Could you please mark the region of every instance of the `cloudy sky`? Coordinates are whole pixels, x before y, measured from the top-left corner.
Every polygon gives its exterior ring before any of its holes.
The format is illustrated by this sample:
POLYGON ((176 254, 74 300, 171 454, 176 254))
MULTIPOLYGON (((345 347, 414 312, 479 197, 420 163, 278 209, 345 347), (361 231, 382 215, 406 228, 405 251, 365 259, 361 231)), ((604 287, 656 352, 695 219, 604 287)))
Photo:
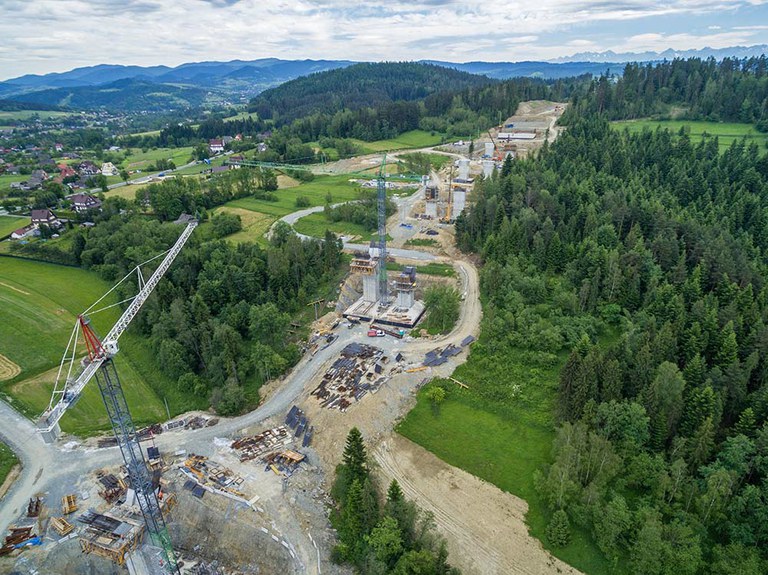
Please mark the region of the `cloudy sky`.
POLYGON ((510 61, 551 59, 585 51, 613 50, 617 52, 768 44, 768 0, 466 0, 289 0, 0 0, 0 80, 28 73, 44 73, 103 63, 174 66, 187 61, 253 59, 262 57, 370 60, 413 60, 417 59, 510 61))

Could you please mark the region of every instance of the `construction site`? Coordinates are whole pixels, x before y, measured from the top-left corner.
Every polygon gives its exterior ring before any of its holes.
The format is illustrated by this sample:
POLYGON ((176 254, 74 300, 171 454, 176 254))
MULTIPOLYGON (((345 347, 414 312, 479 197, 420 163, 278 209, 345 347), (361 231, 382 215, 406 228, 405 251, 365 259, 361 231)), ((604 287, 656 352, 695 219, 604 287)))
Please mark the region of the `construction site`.
MULTIPOLYGON (((393 427, 414 405, 417 391, 436 376, 463 390, 469 387, 452 374, 471 352, 482 317, 477 269, 446 242, 422 251, 402 249, 409 238, 443 239, 471 199, 472 187, 483 176, 488 159, 497 167, 499 135, 492 130, 494 157, 482 158, 487 148, 476 143, 475 155, 439 149, 455 159, 402 202, 404 210, 387 221, 383 207, 386 187, 382 173, 379 178, 379 240, 351 248, 350 272, 331 311, 322 316, 315 301, 316 322, 299 361, 288 374, 261 387, 259 408, 233 419, 196 411, 142 429, 134 426, 120 384, 119 339, 177 256, 197 224, 191 217, 178 222, 185 230, 129 304, 113 328, 101 339, 90 326, 86 310, 77 320, 48 409, 34 426, 24 419, 13 422, 26 437, 31 456, 24 462, 24 473, 0 508, 0 573, 39 574, 234 575, 274 573, 346 574, 350 571, 329 561, 337 538, 329 522, 330 488, 349 427, 361 428, 377 466, 376 477, 383 485, 396 478, 407 496, 435 515, 439 532, 446 538, 453 562, 467 574, 519 572, 520 555, 538 573, 572 573, 568 566, 554 559, 526 532, 523 501, 452 467, 396 434, 393 427), (99 388, 114 433, 107 437, 81 439, 62 435, 58 423, 92 379, 99 388), (461 316, 450 333, 434 336, 414 333, 426 311, 421 297, 426 286, 437 282, 449 283, 462 294, 461 316), (425 261, 439 263, 451 271, 442 278, 416 269, 425 261), (505 520, 489 526, 487 516, 495 511, 505 520), (72 346, 86 344, 85 356, 72 346), (388 227, 396 247, 388 246, 388 227)), ((535 131, 537 142, 547 131, 515 121, 523 132, 535 131)))

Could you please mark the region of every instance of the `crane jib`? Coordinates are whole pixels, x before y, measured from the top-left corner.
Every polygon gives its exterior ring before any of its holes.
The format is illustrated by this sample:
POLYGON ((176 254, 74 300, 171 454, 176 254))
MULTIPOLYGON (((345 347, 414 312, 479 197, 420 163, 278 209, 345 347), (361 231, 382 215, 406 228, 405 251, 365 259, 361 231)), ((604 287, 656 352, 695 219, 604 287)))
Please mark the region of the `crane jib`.
POLYGON ((175 243, 167 253, 153 274, 144 284, 141 289, 112 328, 102 340, 103 347, 106 353, 92 358, 72 382, 68 382, 58 402, 42 415, 38 423, 38 429, 42 434, 50 433, 57 425, 66 410, 77 402, 84 388, 97 371, 105 359, 114 355, 118 351, 117 342, 139 311, 163 276, 170 267, 198 224, 197 220, 189 220, 184 230, 175 243))

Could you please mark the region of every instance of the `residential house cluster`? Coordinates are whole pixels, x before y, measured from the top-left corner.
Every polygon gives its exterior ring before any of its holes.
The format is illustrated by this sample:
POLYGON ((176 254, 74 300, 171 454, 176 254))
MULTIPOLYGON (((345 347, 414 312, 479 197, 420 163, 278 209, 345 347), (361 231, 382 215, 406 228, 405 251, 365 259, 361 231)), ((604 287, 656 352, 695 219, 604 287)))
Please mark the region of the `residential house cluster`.
POLYGON ((57 230, 62 227, 62 223, 53 213, 50 209, 40 209, 31 211, 31 223, 12 232, 11 239, 21 239, 33 236, 40 236, 40 226, 44 225, 49 227, 52 230, 57 230))

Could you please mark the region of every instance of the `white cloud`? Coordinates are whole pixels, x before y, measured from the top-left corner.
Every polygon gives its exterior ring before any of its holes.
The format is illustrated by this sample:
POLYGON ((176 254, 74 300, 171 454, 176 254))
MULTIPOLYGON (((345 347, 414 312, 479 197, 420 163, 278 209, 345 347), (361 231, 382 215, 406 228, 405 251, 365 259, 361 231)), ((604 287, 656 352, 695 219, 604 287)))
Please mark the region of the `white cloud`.
MULTIPOLYGON (((487 0, 392 0, 361 3, 357 0, 188 0, 184 2, 157 0, 0 0, 0 78, 31 72, 61 71, 76 66, 104 63, 176 65, 188 61, 260 58, 326 58, 367 60, 435 58, 445 60, 513 60, 556 57, 580 49, 597 50, 632 43, 603 37, 598 42, 588 38, 590 29, 602 25, 632 26, 636 45, 682 49, 701 40, 702 46, 726 40, 722 33, 699 38, 684 32, 664 36, 642 34, 654 17, 680 15, 717 18, 718 25, 748 6, 753 10, 767 4, 768 0, 557 0, 506 0, 500 3, 487 0)), ((734 35, 743 41, 754 40, 764 27, 753 27, 734 35)), ((732 23, 747 25, 749 20, 732 23)))

